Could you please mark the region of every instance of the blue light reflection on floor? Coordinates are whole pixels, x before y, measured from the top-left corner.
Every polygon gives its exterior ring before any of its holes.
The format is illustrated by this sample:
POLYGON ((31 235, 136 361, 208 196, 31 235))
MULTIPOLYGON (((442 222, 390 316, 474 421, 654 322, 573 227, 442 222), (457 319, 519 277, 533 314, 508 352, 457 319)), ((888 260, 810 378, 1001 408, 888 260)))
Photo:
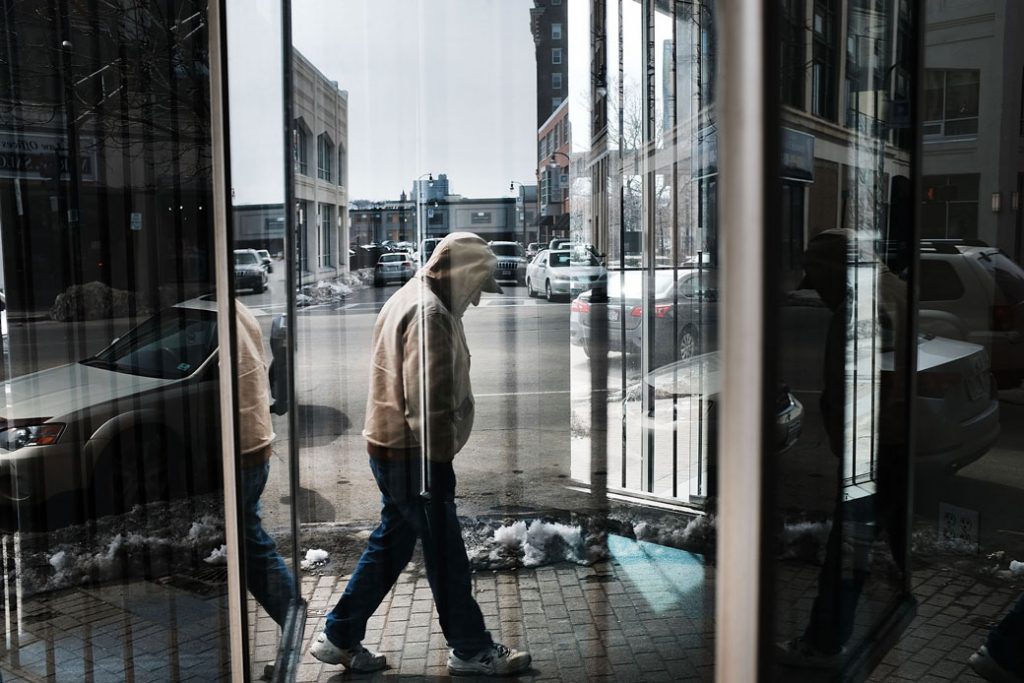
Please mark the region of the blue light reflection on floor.
POLYGON ((699 613, 704 607, 705 564, 703 556, 685 551, 644 541, 637 541, 622 536, 608 535, 608 546, 612 560, 638 589, 652 610, 658 614, 675 609, 691 609, 699 613))

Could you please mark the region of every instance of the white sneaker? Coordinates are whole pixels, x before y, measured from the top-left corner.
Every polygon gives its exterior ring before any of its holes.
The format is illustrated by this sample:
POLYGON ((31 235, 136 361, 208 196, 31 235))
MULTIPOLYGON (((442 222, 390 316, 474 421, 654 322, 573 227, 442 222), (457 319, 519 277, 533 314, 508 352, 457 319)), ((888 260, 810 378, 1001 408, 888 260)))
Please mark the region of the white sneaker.
POLYGON ((530 653, 518 651, 499 644, 493 645, 469 659, 458 658, 452 650, 448 659, 448 672, 453 675, 478 675, 501 676, 519 673, 529 668, 532 660, 530 653))
POLYGON ((325 633, 321 632, 314 641, 309 653, 315 658, 324 663, 333 665, 342 664, 348 669, 356 672, 367 673, 380 670, 386 667, 386 658, 383 654, 375 653, 361 646, 351 649, 340 649, 328 640, 325 633))

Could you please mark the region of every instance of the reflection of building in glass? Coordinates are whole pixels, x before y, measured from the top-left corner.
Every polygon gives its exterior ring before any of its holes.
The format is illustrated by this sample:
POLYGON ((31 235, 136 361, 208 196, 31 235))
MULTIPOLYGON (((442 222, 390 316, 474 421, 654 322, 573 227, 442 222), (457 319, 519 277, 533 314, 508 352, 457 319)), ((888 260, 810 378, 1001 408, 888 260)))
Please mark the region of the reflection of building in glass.
POLYGON ((570 218, 569 208, 571 131, 570 126, 568 101, 563 101, 538 128, 537 172, 538 184, 538 206, 539 226, 541 241, 557 236, 568 237, 570 218))
POLYGON ((559 0, 534 0, 534 6, 530 11, 530 23, 535 45, 537 78, 536 82, 537 112, 537 125, 539 129, 565 99, 568 91, 568 64, 567 1, 559 0))
POLYGON ((925 47, 924 94, 921 113, 923 145, 921 237, 978 239, 999 247, 1019 261, 1021 257, 1021 212, 1017 209, 1024 186, 1024 50, 1021 44, 1022 17, 1018 3, 1000 0, 990 3, 946 3, 929 5, 925 47))
POLYGON ((293 94, 294 108, 293 143, 296 236, 295 243, 302 282, 314 281, 332 277, 347 269, 347 258, 341 258, 342 248, 348 246, 347 147, 348 92, 338 88, 337 82, 330 80, 295 49, 293 53, 293 94))
POLYGON ((911 234, 907 211, 910 140, 909 125, 910 78, 906 66, 912 38, 909 19, 910 4, 905 0, 880 5, 846 0, 793 0, 783 3, 781 100, 783 104, 782 172, 782 269, 795 279, 800 269, 800 254, 810 238, 826 229, 853 228, 869 233, 871 238, 904 244, 911 234), (862 142, 867 137, 877 149, 865 154, 862 142))
POLYGON ((408 200, 404 191, 397 202, 372 202, 364 200, 353 200, 349 206, 350 230, 350 239, 352 244, 362 244, 379 243, 385 240, 400 241, 415 241, 417 213, 415 203, 408 200))
POLYGON ((68 286, 95 281, 135 293, 141 305, 156 305, 161 287, 178 284, 180 293, 191 294, 212 288, 211 168, 207 50, 204 3, 180 2, 178 23, 162 14, 126 16, 122 9, 104 5, 91 12, 88 21, 72 22, 73 41, 61 41, 50 14, 21 2, 9 8, 4 50, 4 77, 0 93, 5 103, 0 121, 0 222, 4 229, 5 283, 8 309, 46 310, 68 286), (168 55, 174 55, 175 78, 166 78, 168 55), (149 36, 145 41, 124 38, 134 30, 149 36))
MULTIPOLYGON (((449 193, 450 187, 447 175, 442 173, 435 178, 414 180, 412 195, 407 195, 403 192, 399 200, 378 202, 363 200, 354 200, 350 210, 352 243, 357 244, 379 243, 385 240, 416 242, 416 234, 422 234, 424 238, 441 237, 451 232, 462 231, 473 232, 488 240, 515 240, 521 238, 523 215, 517 208, 517 199, 509 197, 483 198, 471 198, 449 193), (420 192, 422 197, 419 202, 415 201, 420 192)), ((533 221, 532 212, 528 212, 527 221, 533 221)))

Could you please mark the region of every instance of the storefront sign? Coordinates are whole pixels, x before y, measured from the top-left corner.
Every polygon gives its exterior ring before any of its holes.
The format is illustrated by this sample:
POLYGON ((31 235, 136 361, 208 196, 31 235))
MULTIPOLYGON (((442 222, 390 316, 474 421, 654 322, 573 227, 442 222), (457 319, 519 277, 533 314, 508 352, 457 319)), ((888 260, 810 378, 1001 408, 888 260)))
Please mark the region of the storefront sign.
MULTIPOLYGON (((63 136, 46 134, 33 133, 16 134, 10 131, 0 131, 0 178, 18 178, 26 180, 52 179, 58 176, 62 180, 70 179, 66 140, 63 136)), ((80 141, 77 169, 77 179, 81 181, 95 181, 95 153, 91 151, 84 152, 80 149, 93 149, 94 139, 82 137, 80 141)))
POLYGON ((804 182, 814 182, 814 136, 788 128, 783 128, 782 145, 782 176, 786 179, 804 182))

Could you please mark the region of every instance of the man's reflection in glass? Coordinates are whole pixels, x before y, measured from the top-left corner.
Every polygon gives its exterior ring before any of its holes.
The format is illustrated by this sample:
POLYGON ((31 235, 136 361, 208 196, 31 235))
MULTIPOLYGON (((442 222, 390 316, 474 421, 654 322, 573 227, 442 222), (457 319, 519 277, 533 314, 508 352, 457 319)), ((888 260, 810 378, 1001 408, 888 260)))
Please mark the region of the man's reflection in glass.
POLYGON ((249 309, 240 302, 236 302, 239 444, 244 515, 245 561, 247 588, 275 622, 283 628, 294 594, 294 579, 278 550, 275 542, 262 527, 260 498, 268 480, 274 435, 271 419, 267 365, 263 350, 263 338, 258 322, 249 309))
MULTIPOLYGON (((908 460, 905 413, 906 391, 906 287, 851 230, 837 229, 821 232, 810 241, 804 255, 805 277, 799 288, 814 289, 831 312, 826 339, 820 406, 830 449, 836 460, 836 501, 816 598, 803 636, 779 645, 778 659, 782 664, 810 668, 832 668, 841 665, 852 632, 856 605, 870 573, 869 558, 853 557, 844 569, 844 521, 848 519, 860 524, 872 523, 872 537, 885 530, 896 567, 905 571, 907 544, 905 514, 908 460), (892 359, 892 364, 879 362, 880 371, 858 378, 857 382, 875 382, 877 406, 866 426, 849 420, 851 402, 862 398, 850 378, 854 376, 854 335, 860 335, 859 342, 892 359), (873 474, 874 492, 867 510, 853 502, 844 503, 849 467, 853 441, 862 440, 864 430, 876 430, 873 474), (874 283, 875 300, 868 303, 869 319, 855 297, 871 296, 871 287, 855 295, 855 288, 866 283, 874 283)), ((856 406, 858 414, 871 409, 867 406, 856 406)))

